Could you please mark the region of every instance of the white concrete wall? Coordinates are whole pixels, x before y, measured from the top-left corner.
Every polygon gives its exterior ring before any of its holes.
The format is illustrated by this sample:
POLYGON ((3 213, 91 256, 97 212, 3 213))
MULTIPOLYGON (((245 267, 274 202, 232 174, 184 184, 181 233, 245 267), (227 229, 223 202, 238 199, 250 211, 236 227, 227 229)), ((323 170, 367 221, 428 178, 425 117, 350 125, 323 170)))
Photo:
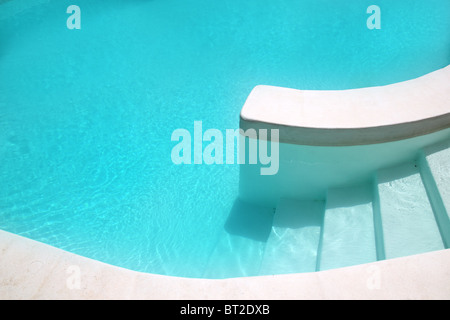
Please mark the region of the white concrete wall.
POLYGON ((304 91, 264 86, 256 87, 241 110, 241 126, 243 130, 280 129, 279 160, 279 169, 276 175, 261 175, 261 164, 243 164, 240 169, 240 196, 244 200, 274 207, 281 197, 300 199, 310 198, 323 199, 328 188, 344 186, 368 181, 376 170, 413 160, 419 156, 420 149, 446 139, 450 138, 450 66, 416 79, 386 86, 342 91, 304 91))

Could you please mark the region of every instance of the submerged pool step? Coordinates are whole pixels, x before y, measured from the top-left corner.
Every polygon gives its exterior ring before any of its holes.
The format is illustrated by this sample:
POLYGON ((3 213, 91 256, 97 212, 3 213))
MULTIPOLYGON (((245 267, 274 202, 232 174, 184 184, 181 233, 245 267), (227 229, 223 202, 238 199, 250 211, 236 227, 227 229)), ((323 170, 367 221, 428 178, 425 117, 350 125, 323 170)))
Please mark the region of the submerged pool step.
POLYGON ((215 279, 221 279, 233 277, 240 277, 257 276, 259 271, 262 258, 264 253, 265 243, 260 241, 255 240, 223 231, 222 235, 209 260, 209 262, 203 275, 204 278, 215 279))
POLYGON ((281 199, 278 205, 274 216, 272 229, 267 241, 259 275, 266 275, 308 272, 312 272, 316 271, 317 258, 324 207, 324 203, 320 201, 300 201, 288 199, 281 199))
POLYGON ((258 276, 267 240, 270 234, 274 212, 272 208, 265 207, 247 203, 237 199, 234 204, 223 230, 218 238, 216 246, 211 254, 203 275, 204 278, 216 279, 220 279, 232 277, 239 277, 258 276))
POLYGON ((325 270, 372 262, 377 261, 377 255, 375 237, 375 232, 372 199, 373 194, 371 185, 363 185, 361 186, 333 189, 328 190, 323 226, 320 253, 318 265, 318 270, 325 270))
POLYGON ((425 148, 422 152, 420 158, 420 165, 422 177, 432 206, 435 213, 436 219, 446 248, 450 248, 450 139, 441 143, 425 148))
POLYGON ((281 199, 274 213, 272 208, 261 207, 237 200, 205 270, 204 278, 220 278, 310 272, 327 270, 444 249, 450 247, 450 140, 423 149, 418 161, 380 170, 376 173, 374 182, 358 186, 329 189, 325 201, 304 201, 289 199, 281 199))
POLYGON ((378 171, 376 185, 379 216, 380 225, 378 227, 377 235, 383 239, 384 253, 386 259, 394 258, 444 249, 444 244, 442 240, 436 219, 423 182, 417 164, 413 163, 407 163, 399 166, 378 171))

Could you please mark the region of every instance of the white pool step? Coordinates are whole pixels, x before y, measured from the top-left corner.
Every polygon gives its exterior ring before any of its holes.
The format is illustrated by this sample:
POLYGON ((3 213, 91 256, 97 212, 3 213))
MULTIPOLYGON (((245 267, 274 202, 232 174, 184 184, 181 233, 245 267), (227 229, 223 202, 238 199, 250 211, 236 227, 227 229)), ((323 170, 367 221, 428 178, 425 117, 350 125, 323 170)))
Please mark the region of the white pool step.
POLYGON ((288 199, 281 199, 278 205, 274 216, 272 230, 268 238, 259 274, 264 275, 309 272, 316 272, 317 256, 323 216, 324 203, 320 201, 300 201, 288 199))
POLYGON ((440 250, 450 247, 450 140, 423 149, 417 161, 413 161, 389 168, 380 169, 375 173, 373 182, 362 185, 329 189, 325 201, 304 201, 282 198, 279 202, 274 214, 272 209, 237 202, 237 210, 230 217, 229 225, 234 226, 223 232, 211 257, 204 276, 211 278, 226 278, 230 276, 248 276, 297 273, 320 271, 440 250))
POLYGON ((420 159, 420 165, 422 177, 430 199, 440 230, 444 243, 448 249, 450 246, 450 140, 425 148, 422 153, 420 159))
POLYGON ((385 258, 387 259, 400 257, 443 249, 445 248, 435 217, 434 213, 419 171, 418 165, 414 163, 407 163, 399 166, 378 171, 376 185, 379 210, 380 220, 381 225, 377 232, 383 240, 385 258))
POLYGON ((245 277, 258 275, 263 257, 267 239, 271 229, 273 217, 273 208, 269 208, 246 203, 237 199, 226 222, 224 228, 210 257, 204 272, 203 277, 213 279, 220 279, 232 277, 245 277))
POLYGON ((311 202, 282 199, 276 209, 272 230, 267 242, 261 267, 260 274, 268 274, 302 272, 311 272, 316 258, 316 271, 325 270, 440 250, 450 247, 450 140, 422 150, 420 161, 405 163, 394 167, 378 170, 372 185, 338 188, 328 190, 323 216, 323 225, 319 226, 320 221, 315 219, 314 223, 304 221, 313 217, 320 217, 320 208, 312 209, 311 202), (317 241, 317 232, 321 233, 319 247, 317 241), (314 215, 310 214, 315 210, 318 214, 314 215))
POLYGON ((361 186, 333 189, 328 190, 322 234, 320 256, 318 266, 318 270, 325 270, 372 262, 377 261, 377 254, 375 238, 375 231, 372 200, 373 194, 370 184, 361 186))

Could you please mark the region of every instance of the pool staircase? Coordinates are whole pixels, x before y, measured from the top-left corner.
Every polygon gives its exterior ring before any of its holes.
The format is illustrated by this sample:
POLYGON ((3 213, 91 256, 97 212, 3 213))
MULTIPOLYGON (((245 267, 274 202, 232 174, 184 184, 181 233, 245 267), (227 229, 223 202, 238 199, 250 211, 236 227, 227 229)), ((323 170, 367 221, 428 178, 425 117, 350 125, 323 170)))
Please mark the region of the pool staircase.
POLYGON ((321 271, 445 249, 450 247, 450 140, 420 150, 417 160, 388 168, 381 168, 375 172, 372 181, 362 185, 333 188, 328 190, 325 201, 307 201, 291 199, 281 199, 269 220, 270 208, 263 208, 246 204, 253 209, 253 218, 257 217, 259 211, 264 217, 267 235, 258 239, 223 231, 204 275, 211 278, 224 278, 228 275, 217 270, 230 270, 229 276, 250 276, 321 271), (241 250, 247 245, 247 250, 241 250))

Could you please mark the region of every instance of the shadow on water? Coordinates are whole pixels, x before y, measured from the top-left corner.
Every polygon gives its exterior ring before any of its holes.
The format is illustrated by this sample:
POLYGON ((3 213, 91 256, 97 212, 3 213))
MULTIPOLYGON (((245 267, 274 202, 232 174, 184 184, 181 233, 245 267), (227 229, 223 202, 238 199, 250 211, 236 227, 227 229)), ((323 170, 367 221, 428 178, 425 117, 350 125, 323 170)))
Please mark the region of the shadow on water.
POLYGON ((222 238, 211 261, 215 263, 209 265, 209 277, 225 277, 230 275, 237 276, 251 276, 298 272, 310 272, 316 270, 317 252, 320 240, 320 230, 322 224, 324 201, 307 201, 285 200, 277 206, 276 213, 273 208, 262 207, 236 199, 225 226, 225 234, 222 238))
POLYGON ((275 208, 265 207, 249 203, 237 198, 234 203, 226 222, 224 228, 227 233, 240 236, 254 240, 264 242, 268 240, 272 227, 291 229, 298 229, 316 226, 320 227, 322 224, 324 208, 324 201, 292 201, 297 204, 291 208, 282 208, 279 213, 275 216, 275 208), (302 204, 298 208, 298 203, 302 204))
POLYGON ((226 232, 233 235, 236 235, 252 239, 257 241, 266 242, 269 236, 272 227, 272 223, 275 209, 271 208, 259 206, 247 203, 238 198, 237 198, 234 203, 224 227, 226 232))
POLYGON ((273 227, 279 234, 277 235, 281 236, 280 232, 283 230, 290 232, 289 230, 296 229, 300 231, 305 228, 321 228, 323 222, 323 218, 325 206, 325 202, 321 200, 303 200, 285 199, 279 203, 276 214, 273 220, 273 227))
POLYGON ((404 165, 399 165, 388 170, 378 176, 378 183, 384 183, 402 179, 406 178, 415 174, 417 174, 418 170, 417 164, 412 162, 411 163, 407 165, 403 164, 404 165))
POLYGON ((328 203, 327 207, 328 209, 339 208, 351 207, 368 204, 372 203, 373 199, 373 187, 371 183, 365 183, 367 184, 356 185, 358 186, 345 187, 333 190, 333 195, 328 203))
POLYGON ((323 218, 324 206, 324 201, 301 201, 293 200, 289 203, 284 202, 284 206, 280 207, 280 209, 273 221, 273 226, 277 228, 290 229, 299 229, 309 227, 321 227, 323 218))

